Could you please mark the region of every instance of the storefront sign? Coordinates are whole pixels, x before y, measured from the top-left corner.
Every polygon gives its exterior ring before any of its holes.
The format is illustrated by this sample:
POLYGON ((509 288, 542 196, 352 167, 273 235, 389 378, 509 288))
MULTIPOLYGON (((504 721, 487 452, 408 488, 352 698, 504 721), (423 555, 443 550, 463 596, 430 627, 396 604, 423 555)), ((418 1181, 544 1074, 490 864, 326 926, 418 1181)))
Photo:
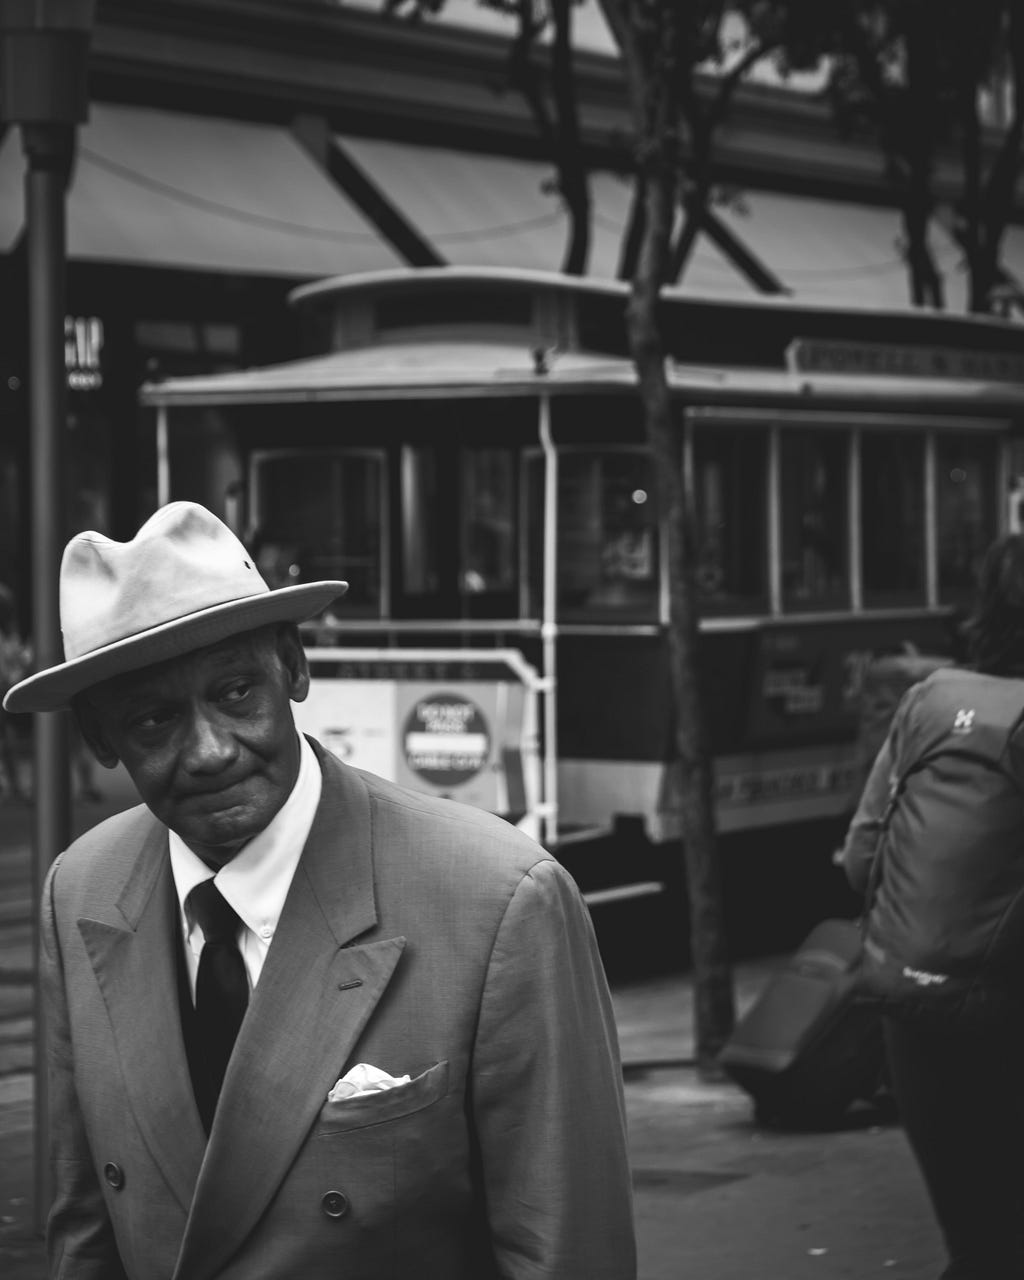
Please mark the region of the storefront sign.
POLYGON ((1024 356, 1008 352, 871 343, 863 343, 796 338, 786 351, 787 367, 791 372, 805 374, 880 375, 899 377, 921 377, 1016 382, 1024 382, 1024 356))
POLYGON ((68 389, 82 391, 95 390, 101 387, 103 382, 101 359, 104 337, 102 320, 97 317, 65 316, 65 362, 68 389))

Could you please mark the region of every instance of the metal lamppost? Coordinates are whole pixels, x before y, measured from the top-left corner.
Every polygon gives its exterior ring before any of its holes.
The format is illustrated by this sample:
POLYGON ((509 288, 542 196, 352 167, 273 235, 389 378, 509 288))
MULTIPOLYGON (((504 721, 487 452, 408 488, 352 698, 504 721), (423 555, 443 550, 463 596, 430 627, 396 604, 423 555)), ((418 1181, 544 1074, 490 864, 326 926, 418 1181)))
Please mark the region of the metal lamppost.
MULTIPOLYGON (((32 580, 32 635, 36 664, 41 668, 62 661, 57 582, 64 531, 63 457, 65 449, 67 397, 64 346, 65 284, 65 194, 73 157, 76 126, 87 119, 87 62, 96 0, 2 0, 0 7, 0 119, 20 125, 26 162, 25 201, 28 254, 30 375, 32 580)), ((46 870, 70 838, 70 797, 66 717, 45 713, 34 716, 35 768, 35 808, 33 874, 34 902, 38 902, 46 870)), ((38 933, 37 929, 35 1027, 35 1219, 41 1228, 50 1201, 47 1159, 49 1120, 45 1082, 46 1056, 38 977, 38 933)))

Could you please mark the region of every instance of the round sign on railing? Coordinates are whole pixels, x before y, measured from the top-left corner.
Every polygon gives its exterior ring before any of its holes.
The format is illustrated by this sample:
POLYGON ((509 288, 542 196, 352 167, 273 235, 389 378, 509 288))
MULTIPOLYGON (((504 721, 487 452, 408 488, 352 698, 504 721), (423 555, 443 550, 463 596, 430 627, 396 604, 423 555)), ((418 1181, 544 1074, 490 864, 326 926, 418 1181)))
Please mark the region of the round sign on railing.
POLYGON ((403 746, 405 757, 410 769, 435 786, 449 788, 465 783, 477 775, 487 762, 490 752, 490 732, 483 714, 473 702, 456 693, 440 692, 418 700, 406 719, 403 731, 403 746))

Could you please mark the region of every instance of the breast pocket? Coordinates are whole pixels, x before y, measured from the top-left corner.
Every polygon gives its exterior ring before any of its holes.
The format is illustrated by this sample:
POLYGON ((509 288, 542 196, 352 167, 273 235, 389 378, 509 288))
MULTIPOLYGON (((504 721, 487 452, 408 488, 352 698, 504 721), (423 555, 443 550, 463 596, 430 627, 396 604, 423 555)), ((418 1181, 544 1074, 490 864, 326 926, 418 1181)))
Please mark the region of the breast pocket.
MULTIPOLYGON (((466 1213, 470 1200, 468 1128, 463 1090, 449 1090, 449 1061, 441 1061, 406 1084, 375 1094, 324 1104, 310 1150, 325 1190, 329 1187, 345 1194, 347 1211, 340 1227, 365 1239, 374 1238, 383 1249, 397 1249, 396 1231, 431 1231, 438 1220, 453 1222, 466 1213)), ((396 1265, 388 1274, 414 1273, 396 1265)))
POLYGON ((315 1135, 318 1138, 350 1132, 400 1119, 427 1108, 444 1096, 448 1089, 449 1062, 442 1060, 406 1084, 377 1092, 326 1103, 321 1111, 315 1135))

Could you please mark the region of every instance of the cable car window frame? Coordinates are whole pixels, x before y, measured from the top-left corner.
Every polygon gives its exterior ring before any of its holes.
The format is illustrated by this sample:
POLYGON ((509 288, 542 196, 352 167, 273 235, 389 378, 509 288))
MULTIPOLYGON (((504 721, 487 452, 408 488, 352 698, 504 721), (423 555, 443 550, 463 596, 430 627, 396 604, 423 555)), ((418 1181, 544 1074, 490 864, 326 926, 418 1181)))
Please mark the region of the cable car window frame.
MULTIPOLYGON (((779 410, 765 408, 688 405, 684 412, 687 438, 692 427, 711 422, 740 427, 761 426, 769 436, 767 530, 770 608, 766 615, 750 615, 749 625, 755 625, 759 617, 790 622, 819 622, 851 616, 879 618, 945 611, 952 605, 941 599, 938 578, 938 542, 935 476, 937 439, 952 434, 983 435, 996 441, 995 471, 997 495, 1008 493, 1013 420, 1004 413, 990 417, 909 413, 894 409, 889 411, 779 410), (786 428, 849 432, 847 499, 849 582, 849 606, 841 609, 810 611, 783 608, 781 585, 781 495, 779 465, 779 433, 786 428), (862 567, 860 560, 860 438, 863 431, 879 431, 887 428, 920 433, 924 441, 925 600, 923 604, 865 606, 862 567)), ((1006 502, 996 502, 995 537, 1005 533, 1009 522, 1006 502)), ((706 630, 740 622, 723 616, 703 614, 701 624, 706 630)))
MULTIPOLYGON (((1009 442, 1004 438, 1000 449, 998 441, 991 461, 981 458, 981 465, 990 468, 988 475, 981 477, 988 491, 981 499, 981 507, 992 511, 991 527, 985 531, 973 551, 974 565, 971 577, 975 577, 985 548, 1006 529, 1008 511, 1003 496, 1009 492, 1009 442)), ((971 602, 974 594, 973 583, 965 583, 958 586, 943 585, 943 538, 939 536, 938 519, 941 505, 940 494, 940 461, 941 437, 936 434, 933 441, 933 500, 936 524, 934 585, 936 604, 945 607, 963 607, 971 602)), ((942 433, 947 439, 951 434, 965 438, 968 433, 942 433)))
POLYGON ((932 431, 919 432, 906 427, 898 418, 892 418, 874 428, 856 428, 857 473, 856 510, 858 517, 856 529, 859 573, 858 592, 863 611, 910 608, 925 608, 929 607, 931 578, 929 567, 932 540, 929 536, 929 528, 934 518, 928 498, 928 486, 934 483, 934 467, 929 463, 928 454, 935 449, 932 431), (869 441, 894 445, 898 442, 912 442, 918 457, 914 460, 917 476, 919 554, 920 581, 913 589, 896 588, 897 597, 902 589, 907 591, 908 599, 879 599, 892 589, 868 583, 865 565, 865 504, 872 495, 865 492, 864 451, 869 441), (910 598, 914 592, 918 598, 910 598))
POLYGON ((379 607, 375 612, 371 606, 352 613, 361 620, 388 621, 391 616, 391 580, 390 567, 391 555, 389 483, 387 450, 362 446, 317 447, 311 448, 259 448, 249 452, 247 466, 248 510, 250 528, 261 529, 265 522, 262 508, 264 499, 260 479, 261 466, 270 461, 292 458, 367 458, 377 463, 379 516, 378 546, 378 576, 379 607))
MULTIPOLYGON (((711 419, 686 411, 683 416, 683 462, 684 486, 694 517, 698 543, 700 539, 699 514, 696 489, 698 474, 696 431, 712 428, 717 432, 756 432, 759 425, 733 420, 727 417, 711 419)), ((752 597, 740 602, 739 607, 716 606, 714 601, 699 600, 698 605, 703 618, 727 623, 730 619, 764 616, 765 610, 750 607, 754 604, 752 597)), ((764 467, 761 516, 764 524, 770 528, 772 520, 772 484, 773 464, 777 463, 777 456, 773 459, 772 439, 766 433, 763 459, 764 467)), ((770 538, 762 540, 764 558, 762 563, 763 583, 762 599, 769 605, 773 598, 773 556, 770 538)), ((663 616, 667 622, 669 614, 667 596, 667 572, 664 576, 666 591, 666 601, 663 616)))
POLYGON ((399 441, 391 450, 391 477, 398 498, 394 546, 399 553, 392 561, 393 589, 391 598, 394 619, 412 625, 418 621, 464 625, 514 623, 520 621, 522 567, 519 534, 514 528, 509 542, 512 550, 511 582, 504 587, 472 591, 466 584, 463 557, 467 549, 463 485, 471 478, 465 464, 468 457, 475 454, 506 455, 513 487, 507 513, 514 525, 520 518, 520 444, 453 441, 439 445, 436 440, 399 441), (419 476, 429 478, 435 490, 429 502, 423 504, 424 514, 433 521, 420 533, 408 523, 410 497, 419 476), (433 582, 420 586, 409 578, 410 561, 420 554, 414 544, 418 536, 428 546, 425 566, 435 574, 433 582))
MULTIPOLYGON (((543 554, 535 549, 533 539, 541 537, 541 529, 530 519, 540 502, 542 511, 545 463, 543 450, 537 446, 527 446, 522 451, 522 471, 520 488, 521 588, 521 619, 541 619, 543 611, 543 554), (538 568, 537 579, 533 581, 534 565, 538 568)), ((590 617, 566 615, 560 604, 556 610, 556 624, 560 633, 570 634, 607 633, 651 634, 666 626, 669 620, 669 587, 667 573, 667 529, 664 516, 659 507, 654 527, 657 562, 656 585, 656 607, 651 617, 639 618, 624 609, 622 616, 590 617)), ((557 444, 555 449, 560 463, 566 456, 624 454, 647 458, 652 469, 650 493, 657 504, 650 448, 646 445, 599 441, 592 444, 557 444)), ((561 548, 561 537, 556 536, 557 545, 561 548)), ((563 507, 558 503, 559 517, 563 507)))

